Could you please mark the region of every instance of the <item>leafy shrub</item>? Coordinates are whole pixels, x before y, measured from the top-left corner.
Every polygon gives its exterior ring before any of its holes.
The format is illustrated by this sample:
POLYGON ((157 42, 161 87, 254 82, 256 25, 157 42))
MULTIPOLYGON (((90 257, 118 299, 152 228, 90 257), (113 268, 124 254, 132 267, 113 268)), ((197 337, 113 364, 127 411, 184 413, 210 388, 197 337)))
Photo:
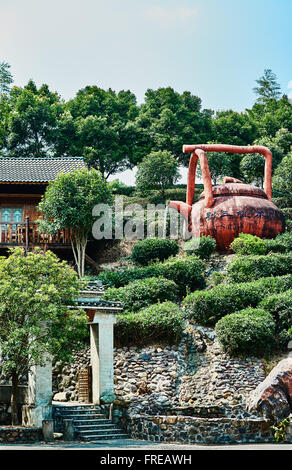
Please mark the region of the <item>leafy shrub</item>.
POLYGON ((286 194, 288 195, 273 198, 273 202, 278 208, 283 209, 288 207, 292 207, 292 195, 286 194))
POLYGON ((112 192, 114 194, 129 196, 131 196, 134 192, 135 191, 135 187, 133 186, 128 186, 124 183, 120 181, 117 179, 116 179, 113 181, 108 183, 109 188, 112 192))
POLYGON ((228 278, 233 282, 244 282, 270 276, 277 275, 281 276, 292 272, 292 253, 287 254, 272 254, 264 256, 249 256, 238 258, 228 265, 227 272, 228 278))
POLYGON ((247 308, 247 309, 226 316, 220 320, 216 325, 215 330, 219 340, 225 351, 233 355, 243 354, 246 355, 263 355, 267 352, 271 351, 274 345, 275 329, 275 324, 272 315, 262 309, 247 308))
POLYGON ((208 326, 213 326, 218 320, 226 315, 240 310, 247 307, 256 307, 263 298, 270 295, 282 292, 292 288, 292 276, 278 277, 264 278, 253 282, 233 284, 221 284, 209 290, 202 291, 198 291, 188 295, 183 302, 183 307, 186 317, 200 324, 208 326))
POLYGON ((216 246, 216 240, 214 239, 210 236, 203 236, 199 238, 193 238, 187 241, 184 246, 184 250, 190 255, 196 255, 200 257, 202 259, 209 259, 212 254, 214 253, 216 246))
POLYGON ((262 255, 267 253, 267 248, 264 240, 256 236, 249 234, 240 233, 238 238, 237 238, 231 243, 230 247, 236 254, 243 255, 262 255))
POLYGON ((292 219, 292 208, 283 208, 282 211, 284 214, 286 219, 292 219))
POLYGON ((265 240, 265 241, 268 251, 283 253, 289 252, 292 251, 292 234, 290 233, 282 233, 284 234, 279 234, 275 239, 265 240))
POLYGON ((115 340, 119 345, 126 346, 133 344, 142 346, 151 343, 161 341, 173 344, 178 342, 183 332, 183 318, 182 313, 177 305, 171 302, 164 302, 159 304, 155 304, 141 310, 137 313, 119 314, 117 320, 115 327, 115 340))
POLYGON ((157 260, 163 261, 168 258, 177 254, 179 250, 178 244, 174 240, 154 238, 150 238, 139 241, 134 247, 132 252, 131 257, 134 261, 141 265, 146 265, 153 261, 157 260))
POLYGON ((103 298, 106 300, 123 302, 125 311, 137 311, 142 308, 160 301, 170 300, 175 302, 178 298, 178 288, 174 281, 162 278, 147 278, 149 279, 140 280, 132 282, 125 287, 115 288, 111 288, 106 290, 103 298))
POLYGON ((286 220, 286 232, 292 232, 292 219, 288 220, 286 220))
POLYGON ((266 298, 262 300, 259 306, 267 311, 272 314, 276 322, 277 330, 287 330, 292 327, 292 290, 289 290, 286 292, 275 294, 266 298))
POLYGON ((137 268, 120 271, 99 273, 98 278, 105 284, 115 287, 120 287, 125 285, 132 281, 152 277, 163 277, 174 281, 178 285, 180 295, 185 295, 187 290, 193 291, 204 286, 204 276, 203 276, 205 265, 200 259, 194 256, 191 256, 187 258, 171 258, 163 263, 157 263, 147 267, 137 268))

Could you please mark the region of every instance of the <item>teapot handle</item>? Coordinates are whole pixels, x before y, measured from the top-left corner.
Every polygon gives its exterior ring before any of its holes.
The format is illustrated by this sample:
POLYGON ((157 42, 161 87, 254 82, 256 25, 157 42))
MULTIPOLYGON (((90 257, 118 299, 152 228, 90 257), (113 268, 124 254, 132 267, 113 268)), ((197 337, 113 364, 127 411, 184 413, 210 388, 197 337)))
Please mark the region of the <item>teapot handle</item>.
POLYGON ((214 203, 214 199, 211 179, 206 152, 222 152, 243 154, 256 153, 262 154, 265 158, 265 173, 264 190, 266 193, 268 200, 272 200, 272 153, 267 147, 261 146, 240 146, 220 144, 204 144, 200 145, 183 145, 183 153, 192 152, 192 155, 190 161, 188 173, 187 196, 186 202, 191 206, 193 204, 195 185, 195 177, 198 158, 199 158, 200 162, 204 185, 205 199, 206 203, 204 207, 208 208, 212 207, 214 203))

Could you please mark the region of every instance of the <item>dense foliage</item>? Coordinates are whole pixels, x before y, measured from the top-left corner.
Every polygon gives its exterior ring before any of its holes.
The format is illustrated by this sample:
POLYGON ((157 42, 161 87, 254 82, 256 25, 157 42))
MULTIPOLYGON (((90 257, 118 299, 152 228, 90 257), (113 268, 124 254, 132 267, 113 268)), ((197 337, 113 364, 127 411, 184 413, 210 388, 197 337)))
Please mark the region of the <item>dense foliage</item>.
POLYGON ((215 330, 219 340, 225 351, 233 355, 258 355, 260 356, 272 351, 275 344, 275 324, 272 315, 261 309, 248 308, 239 312, 227 315, 216 323, 215 330))
POLYGON ((67 174, 63 173, 59 174, 55 180, 50 182, 40 203, 39 208, 43 215, 44 219, 39 220, 39 226, 40 230, 46 233, 54 233, 62 229, 70 230, 70 235, 72 247, 79 276, 84 277, 85 256, 85 252, 89 234, 92 230, 94 219, 92 213, 95 205, 103 203, 111 203, 112 199, 111 193, 105 181, 100 172, 94 169, 89 170, 84 168, 67 174))
POLYGON ((122 302, 124 306, 124 311, 134 311, 136 312, 142 308, 160 301, 162 302, 167 300, 174 301, 178 301, 178 286, 171 280, 153 277, 146 279, 131 282, 126 286, 118 288, 111 288, 107 289, 104 295, 104 299, 106 300, 122 302))
POLYGON ((271 254, 263 256, 253 256, 239 257, 229 264, 227 270, 227 275, 232 282, 244 282, 270 276, 280 276, 292 273, 292 253, 285 254, 271 254))
POLYGON ((209 259, 214 252, 216 247, 216 240, 210 236, 203 236, 199 238, 193 238, 187 241, 184 246, 184 250, 190 255, 195 255, 202 259, 209 259))
POLYGON ((253 282, 240 283, 234 284, 221 284, 209 290, 199 291, 192 293, 185 297, 183 304, 183 309, 187 318, 200 324, 208 326, 214 326, 218 320, 226 315, 250 306, 255 308, 262 299, 270 295, 283 292, 292 287, 292 275, 277 277, 263 278, 253 282))
POLYGON ((72 357, 72 352, 87 333, 87 318, 84 312, 80 312, 71 308, 78 296, 80 287, 76 273, 65 261, 60 261, 55 254, 49 251, 45 253, 39 252, 30 252, 25 256, 24 250, 20 248, 12 249, 10 256, 0 260, 0 345, 2 355, 5 359, 2 371, 10 377, 12 382, 12 390, 11 403, 13 424, 17 423, 17 414, 16 410, 17 392, 21 377, 25 376, 31 367, 35 365, 43 365, 48 355, 67 361, 72 357))
POLYGON ((137 313, 129 313, 119 315, 115 329, 115 340, 118 345, 123 346, 127 346, 132 344, 142 346, 155 342, 161 342, 169 344, 177 343, 182 335, 184 323, 182 313, 176 304, 170 301, 166 302, 155 304, 141 310, 137 313))
MULTIPOLYGON (((56 92, 52 92, 46 84, 39 87, 31 80, 23 87, 15 86, 11 88, 13 80, 7 63, 3 61, 0 65, 0 155, 14 157, 28 157, 83 156, 88 165, 99 170, 105 178, 113 174, 135 166, 151 155, 169 154, 174 160, 171 172, 179 162, 188 166, 189 156, 182 153, 182 145, 187 142, 208 142, 241 145, 261 144, 270 147, 274 156, 273 170, 275 170, 284 156, 281 171, 275 172, 275 186, 281 190, 287 191, 290 182, 283 181, 289 177, 292 137, 292 107, 287 96, 280 93, 276 77, 271 70, 265 70, 264 75, 258 79, 255 89, 257 100, 252 108, 242 112, 227 110, 215 112, 209 109, 202 109, 201 99, 187 91, 180 93, 169 87, 147 90, 142 104, 138 105, 135 95, 129 90, 115 91, 111 89, 105 90, 95 86, 86 86, 78 91, 73 99, 65 101, 56 92)), ((252 182, 263 181, 263 160, 261 156, 248 156, 208 154, 211 177, 215 185, 225 174, 252 182)), ((147 184, 161 183, 161 177, 165 176, 168 182, 176 175, 157 171, 157 164, 153 159, 147 184)))
POLYGON ((240 233, 238 238, 237 238, 232 242, 230 247, 236 254, 243 255, 261 255, 267 253, 267 247, 265 241, 259 237, 248 234, 240 233))
POLYGON ((185 295, 188 290, 192 291, 204 287, 204 276, 205 264, 197 257, 191 256, 187 258, 171 258, 163 263, 158 263, 145 267, 140 268, 128 269, 122 271, 104 272, 99 274, 98 278, 105 284, 116 287, 124 286, 134 280, 143 279, 151 277, 163 277, 174 281, 179 286, 179 295, 185 295))
POLYGON ((156 238, 152 239, 148 238, 140 241, 135 245, 133 249, 131 254, 131 258, 137 263, 141 265, 147 265, 151 262, 158 260, 163 261, 168 258, 177 254, 179 250, 177 242, 173 240, 165 239, 160 239, 156 238))
POLYGON ((259 307, 264 309, 272 314, 276 322, 277 328, 279 331, 283 330, 287 330, 292 327, 292 290, 288 290, 287 292, 279 293, 268 297, 263 299, 259 305, 259 307))

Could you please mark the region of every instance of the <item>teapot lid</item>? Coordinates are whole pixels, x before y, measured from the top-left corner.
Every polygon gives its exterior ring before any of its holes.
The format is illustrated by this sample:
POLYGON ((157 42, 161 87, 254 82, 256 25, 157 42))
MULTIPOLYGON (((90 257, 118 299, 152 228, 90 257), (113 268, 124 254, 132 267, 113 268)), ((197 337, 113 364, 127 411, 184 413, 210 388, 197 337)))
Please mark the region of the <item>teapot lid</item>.
MULTIPOLYGON (((228 196, 246 196, 267 199, 266 193, 261 189, 255 186, 249 184, 229 183, 225 183, 220 185, 214 186, 212 187, 213 197, 228 196)), ((205 198, 204 191, 199 195, 199 201, 205 198)))

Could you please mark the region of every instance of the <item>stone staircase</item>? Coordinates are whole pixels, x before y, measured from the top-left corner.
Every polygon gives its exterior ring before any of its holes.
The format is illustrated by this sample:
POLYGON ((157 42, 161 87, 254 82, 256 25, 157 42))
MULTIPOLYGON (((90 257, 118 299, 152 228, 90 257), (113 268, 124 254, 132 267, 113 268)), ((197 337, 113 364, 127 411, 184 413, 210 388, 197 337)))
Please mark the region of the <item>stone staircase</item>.
POLYGON ((85 405, 77 404, 75 405, 54 405, 54 418, 57 429, 62 432, 63 420, 72 420, 75 433, 74 439, 82 441, 94 441, 103 440, 124 439, 129 438, 129 435, 120 427, 107 418, 103 410, 99 406, 91 405, 85 405))

